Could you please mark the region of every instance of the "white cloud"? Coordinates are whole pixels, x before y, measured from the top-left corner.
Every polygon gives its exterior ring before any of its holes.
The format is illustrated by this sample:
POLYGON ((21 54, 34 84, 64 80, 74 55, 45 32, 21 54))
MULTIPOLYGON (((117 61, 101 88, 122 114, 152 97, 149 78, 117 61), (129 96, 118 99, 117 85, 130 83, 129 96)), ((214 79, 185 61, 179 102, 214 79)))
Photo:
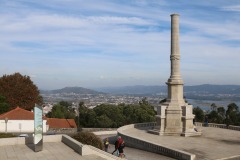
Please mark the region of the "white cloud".
POLYGON ((240 5, 234 5, 230 6, 227 6, 220 8, 225 11, 229 11, 240 12, 240 5))
MULTIPOLYGON (((201 7, 197 8, 199 12, 192 12, 200 3, 192 2, 188 6, 179 2, 159 1, 154 0, 128 1, 125 3, 120 3, 104 0, 100 3, 93 0, 87 2, 71 0, 71 2, 54 0, 47 3, 43 3, 47 1, 23 1, 13 2, 0 8, 3 12, 0 12, 0 52, 2 61, 1 63, 0 74, 8 73, 16 71, 20 71, 29 75, 37 75, 36 82, 42 86, 47 85, 63 86, 65 83, 77 85, 98 85, 98 81, 102 85, 119 85, 139 83, 140 84, 163 84, 169 76, 170 62, 169 58, 170 50, 170 15, 172 11, 182 9, 180 20, 181 31, 180 40, 183 79, 190 83, 205 83, 207 75, 213 80, 215 75, 219 78, 225 75, 234 76, 233 72, 239 68, 240 48, 238 45, 240 36, 238 16, 233 12, 229 12, 230 16, 225 15, 223 10, 219 12, 219 15, 214 15, 203 8, 207 6, 215 6, 209 2, 201 2, 201 7), (203 14, 208 17, 202 17, 203 14), (56 84, 54 82, 57 77, 56 84)), ((216 5, 215 9, 224 6, 231 6, 222 1, 216 5)), ((227 79, 222 78, 221 82, 227 82, 227 79)), ((234 79, 239 80, 236 75, 234 79)), ((236 84, 239 82, 231 80, 236 84)))

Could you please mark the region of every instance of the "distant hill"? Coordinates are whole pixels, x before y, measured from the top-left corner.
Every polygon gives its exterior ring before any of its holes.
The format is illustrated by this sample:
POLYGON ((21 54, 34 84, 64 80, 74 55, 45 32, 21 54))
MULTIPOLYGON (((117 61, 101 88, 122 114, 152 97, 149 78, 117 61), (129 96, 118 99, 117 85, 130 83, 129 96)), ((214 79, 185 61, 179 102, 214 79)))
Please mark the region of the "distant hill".
POLYGON ((43 94, 54 94, 69 93, 84 94, 103 94, 103 92, 100 92, 93 90, 81 87, 65 87, 65 88, 53 90, 41 90, 40 93, 43 94))
POLYGON ((200 92, 204 93, 204 92, 212 94, 240 94, 240 85, 218 85, 202 84, 204 85, 189 86, 185 86, 184 89, 185 92, 200 92))
MULTIPOLYGON (((115 87, 108 87, 95 89, 95 90, 107 93, 116 94, 152 94, 167 93, 167 85, 165 86, 153 86, 135 85, 137 86, 133 86, 115 87)), ((240 85, 218 85, 205 84, 201 85, 189 86, 184 86, 184 93, 187 94, 197 93, 215 94, 240 94, 240 85)))
POLYGON ((95 90, 107 93, 114 94, 157 94, 161 92, 167 93, 167 86, 149 86, 139 85, 135 85, 137 86, 132 86, 116 87, 107 87, 95 89, 95 90))
MULTIPOLYGON (((114 87, 106 87, 94 89, 89 89, 81 87, 66 87, 61 89, 51 90, 41 90, 40 92, 43 94, 51 94, 66 93, 87 94, 101 94, 105 93, 116 94, 154 94, 167 93, 167 85, 163 86, 151 86, 137 85, 135 86, 114 87)), ((188 86, 184 86, 184 93, 186 94, 190 94, 195 93, 202 94, 206 93, 207 94, 240 94, 240 85, 218 85, 204 84, 202 85, 188 86)))

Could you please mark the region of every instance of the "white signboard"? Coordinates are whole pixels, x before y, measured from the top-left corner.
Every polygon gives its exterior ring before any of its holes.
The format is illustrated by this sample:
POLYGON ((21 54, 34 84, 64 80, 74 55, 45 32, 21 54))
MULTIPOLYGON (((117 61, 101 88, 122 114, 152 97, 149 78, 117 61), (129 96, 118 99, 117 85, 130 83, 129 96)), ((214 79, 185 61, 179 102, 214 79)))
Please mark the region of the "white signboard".
POLYGON ((34 112, 34 140, 35 152, 41 151, 43 147, 43 120, 42 118, 43 114, 42 107, 36 104, 35 103, 34 112))

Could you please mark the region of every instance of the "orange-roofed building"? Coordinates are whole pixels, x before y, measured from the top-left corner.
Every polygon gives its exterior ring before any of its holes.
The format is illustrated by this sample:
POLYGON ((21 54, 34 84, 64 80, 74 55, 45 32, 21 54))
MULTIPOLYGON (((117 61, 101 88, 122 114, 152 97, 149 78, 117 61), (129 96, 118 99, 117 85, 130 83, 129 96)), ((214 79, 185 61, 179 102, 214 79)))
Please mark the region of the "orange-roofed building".
POLYGON ((75 119, 67 119, 51 118, 47 118, 48 126, 49 124, 49 129, 53 129, 66 128, 77 128, 77 126, 74 120, 75 119))
MULTIPOLYGON (((34 113, 30 111, 23 109, 19 107, 16 107, 16 108, 8 112, 4 113, 0 115, 0 132, 20 133, 33 133, 34 131, 34 113)), ((43 133, 45 133, 50 129, 59 129, 63 128, 66 129, 70 128, 77 129, 76 123, 75 123, 74 119, 65 119, 53 118, 49 118, 43 117, 43 133)))
MULTIPOLYGON (((33 133, 34 131, 34 113, 30 111, 23 109, 19 107, 16 107, 16 108, 8 112, 4 113, 0 115, 0 132, 23 133, 21 132, 28 133, 33 133)), ((47 120, 44 116, 43 118, 43 130, 44 134, 48 129, 47 120)))

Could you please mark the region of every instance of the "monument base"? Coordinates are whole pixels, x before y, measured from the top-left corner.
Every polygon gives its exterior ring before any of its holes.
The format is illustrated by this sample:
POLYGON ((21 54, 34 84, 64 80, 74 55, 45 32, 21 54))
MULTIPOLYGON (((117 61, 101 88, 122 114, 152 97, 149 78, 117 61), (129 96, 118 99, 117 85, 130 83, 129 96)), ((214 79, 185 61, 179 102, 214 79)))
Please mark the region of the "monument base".
POLYGON ((201 136, 202 132, 199 130, 197 130, 193 123, 193 118, 194 120, 195 115, 192 114, 192 109, 193 107, 187 103, 182 104, 181 107, 176 108, 176 109, 171 106, 174 106, 170 103, 166 102, 157 108, 156 122, 158 124, 153 128, 149 129, 148 132, 149 133, 161 136, 181 136, 186 137, 197 136, 201 136), (171 109, 168 109, 169 105, 171 109))
POLYGON ((197 132, 195 131, 191 132, 185 132, 181 134, 181 136, 186 137, 199 136, 203 135, 202 134, 202 132, 200 131, 197 132))
POLYGON ((148 132, 148 133, 157 135, 161 136, 164 135, 164 132, 161 131, 157 129, 150 129, 146 131, 148 132))

